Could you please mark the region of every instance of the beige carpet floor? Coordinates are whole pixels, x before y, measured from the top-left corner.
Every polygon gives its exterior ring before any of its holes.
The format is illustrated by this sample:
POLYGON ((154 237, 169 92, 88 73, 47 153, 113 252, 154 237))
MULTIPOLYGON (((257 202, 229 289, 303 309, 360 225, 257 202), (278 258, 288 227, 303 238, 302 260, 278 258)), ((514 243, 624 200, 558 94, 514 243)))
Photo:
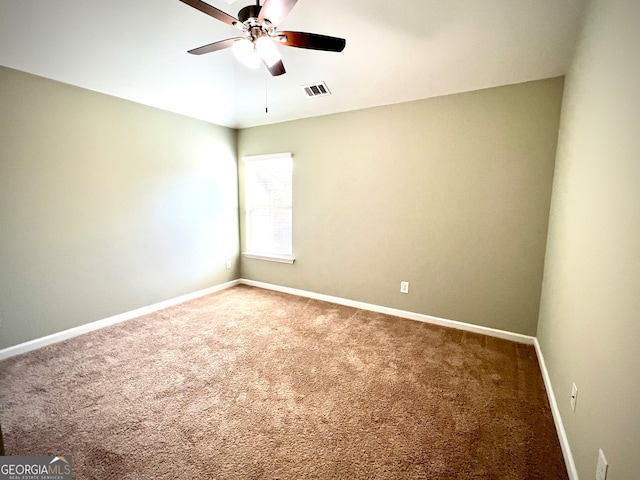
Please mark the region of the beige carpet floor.
POLYGON ((0 362, 0 419, 8 455, 73 455, 74 479, 490 479, 567 479, 566 471, 534 350, 531 346, 246 286, 239 286, 0 362))

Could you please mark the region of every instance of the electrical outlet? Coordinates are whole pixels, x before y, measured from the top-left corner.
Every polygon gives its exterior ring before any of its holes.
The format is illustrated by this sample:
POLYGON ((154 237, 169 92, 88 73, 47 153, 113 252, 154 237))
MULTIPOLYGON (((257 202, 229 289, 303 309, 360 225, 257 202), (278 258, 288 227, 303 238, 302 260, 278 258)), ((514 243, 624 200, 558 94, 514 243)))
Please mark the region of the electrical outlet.
POLYGON ((400 287, 400 291, 401 293, 408 294, 409 292, 409 282, 405 281, 401 281, 400 287))
POLYGON ((596 471, 596 480, 606 480, 607 472, 608 468, 608 464, 603 452, 602 449, 599 449, 598 459, 596 471))
POLYGON ((231 269, 231 261, 229 258, 226 262, 226 269, 231 269))
POLYGON ((575 412, 576 408, 577 394, 578 392, 577 387, 575 383, 572 384, 571 399, 571 407, 574 412, 575 412))

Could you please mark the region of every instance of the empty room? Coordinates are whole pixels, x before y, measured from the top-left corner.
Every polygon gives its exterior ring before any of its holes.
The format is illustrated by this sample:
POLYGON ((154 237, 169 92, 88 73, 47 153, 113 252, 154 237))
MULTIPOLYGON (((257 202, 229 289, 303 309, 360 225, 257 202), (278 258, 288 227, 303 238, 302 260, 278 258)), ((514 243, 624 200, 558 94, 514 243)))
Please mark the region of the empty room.
POLYGON ((0 0, 0 478, 147 479, 557 479, 636 480, 640 478, 640 97, 640 2, 633 0, 342 1, 334 0, 148 0, 107 2, 0 0))

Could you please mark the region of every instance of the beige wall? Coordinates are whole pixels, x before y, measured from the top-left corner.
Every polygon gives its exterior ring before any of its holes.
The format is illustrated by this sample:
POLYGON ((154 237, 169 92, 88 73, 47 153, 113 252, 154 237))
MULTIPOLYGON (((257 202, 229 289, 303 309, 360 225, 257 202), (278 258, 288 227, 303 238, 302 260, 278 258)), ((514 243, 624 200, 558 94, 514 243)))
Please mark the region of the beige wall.
POLYGON ((245 278, 532 335, 536 330, 551 189, 563 84, 562 77, 456 95, 241 130, 238 136, 239 156, 292 151, 294 158, 294 265, 289 265, 242 258, 242 274, 245 278), (399 293, 400 280, 410 281, 410 294, 399 293))
POLYGON ((559 140, 538 335, 580 477, 585 480, 594 478, 599 447, 603 449, 610 465, 607 480, 640 480, 640 104, 640 27, 640 1, 592 2, 581 41, 567 80, 559 140), (575 414, 570 407, 570 391, 573 380, 578 385, 578 400, 575 414))
POLYGON ((238 261, 236 131, 0 67, 0 349, 5 347, 231 280, 239 276, 238 261), (225 259, 234 258, 234 269, 226 270, 225 259))

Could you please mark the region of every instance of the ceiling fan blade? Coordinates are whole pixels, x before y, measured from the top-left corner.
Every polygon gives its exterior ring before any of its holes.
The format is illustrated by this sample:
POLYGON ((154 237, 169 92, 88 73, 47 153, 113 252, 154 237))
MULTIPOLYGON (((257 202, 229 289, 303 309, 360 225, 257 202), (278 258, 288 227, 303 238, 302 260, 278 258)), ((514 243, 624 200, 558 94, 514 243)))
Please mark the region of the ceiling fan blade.
POLYGON ((293 47, 336 52, 340 52, 346 47, 346 40, 341 38, 322 35, 304 32, 283 31, 278 33, 277 38, 278 42, 284 45, 293 47))
POLYGON ((272 25, 277 26, 285 19, 296 4, 298 0, 266 0, 261 9, 258 19, 258 23, 262 23, 266 18, 272 25))
POLYGON ((274 64, 270 67, 268 67, 265 62, 265 66, 267 66, 267 67, 272 76, 279 76, 285 74, 286 72, 285 68, 282 61, 280 60, 274 64))
POLYGON ((235 26, 240 23, 239 20, 228 14, 200 0, 179 0, 184 3, 195 8, 208 15, 232 26, 235 26))
POLYGON ((213 52, 227 48, 231 47, 237 41, 242 39, 242 37, 237 37, 228 39, 211 43, 188 51, 188 53, 196 55, 200 55, 213 52))

